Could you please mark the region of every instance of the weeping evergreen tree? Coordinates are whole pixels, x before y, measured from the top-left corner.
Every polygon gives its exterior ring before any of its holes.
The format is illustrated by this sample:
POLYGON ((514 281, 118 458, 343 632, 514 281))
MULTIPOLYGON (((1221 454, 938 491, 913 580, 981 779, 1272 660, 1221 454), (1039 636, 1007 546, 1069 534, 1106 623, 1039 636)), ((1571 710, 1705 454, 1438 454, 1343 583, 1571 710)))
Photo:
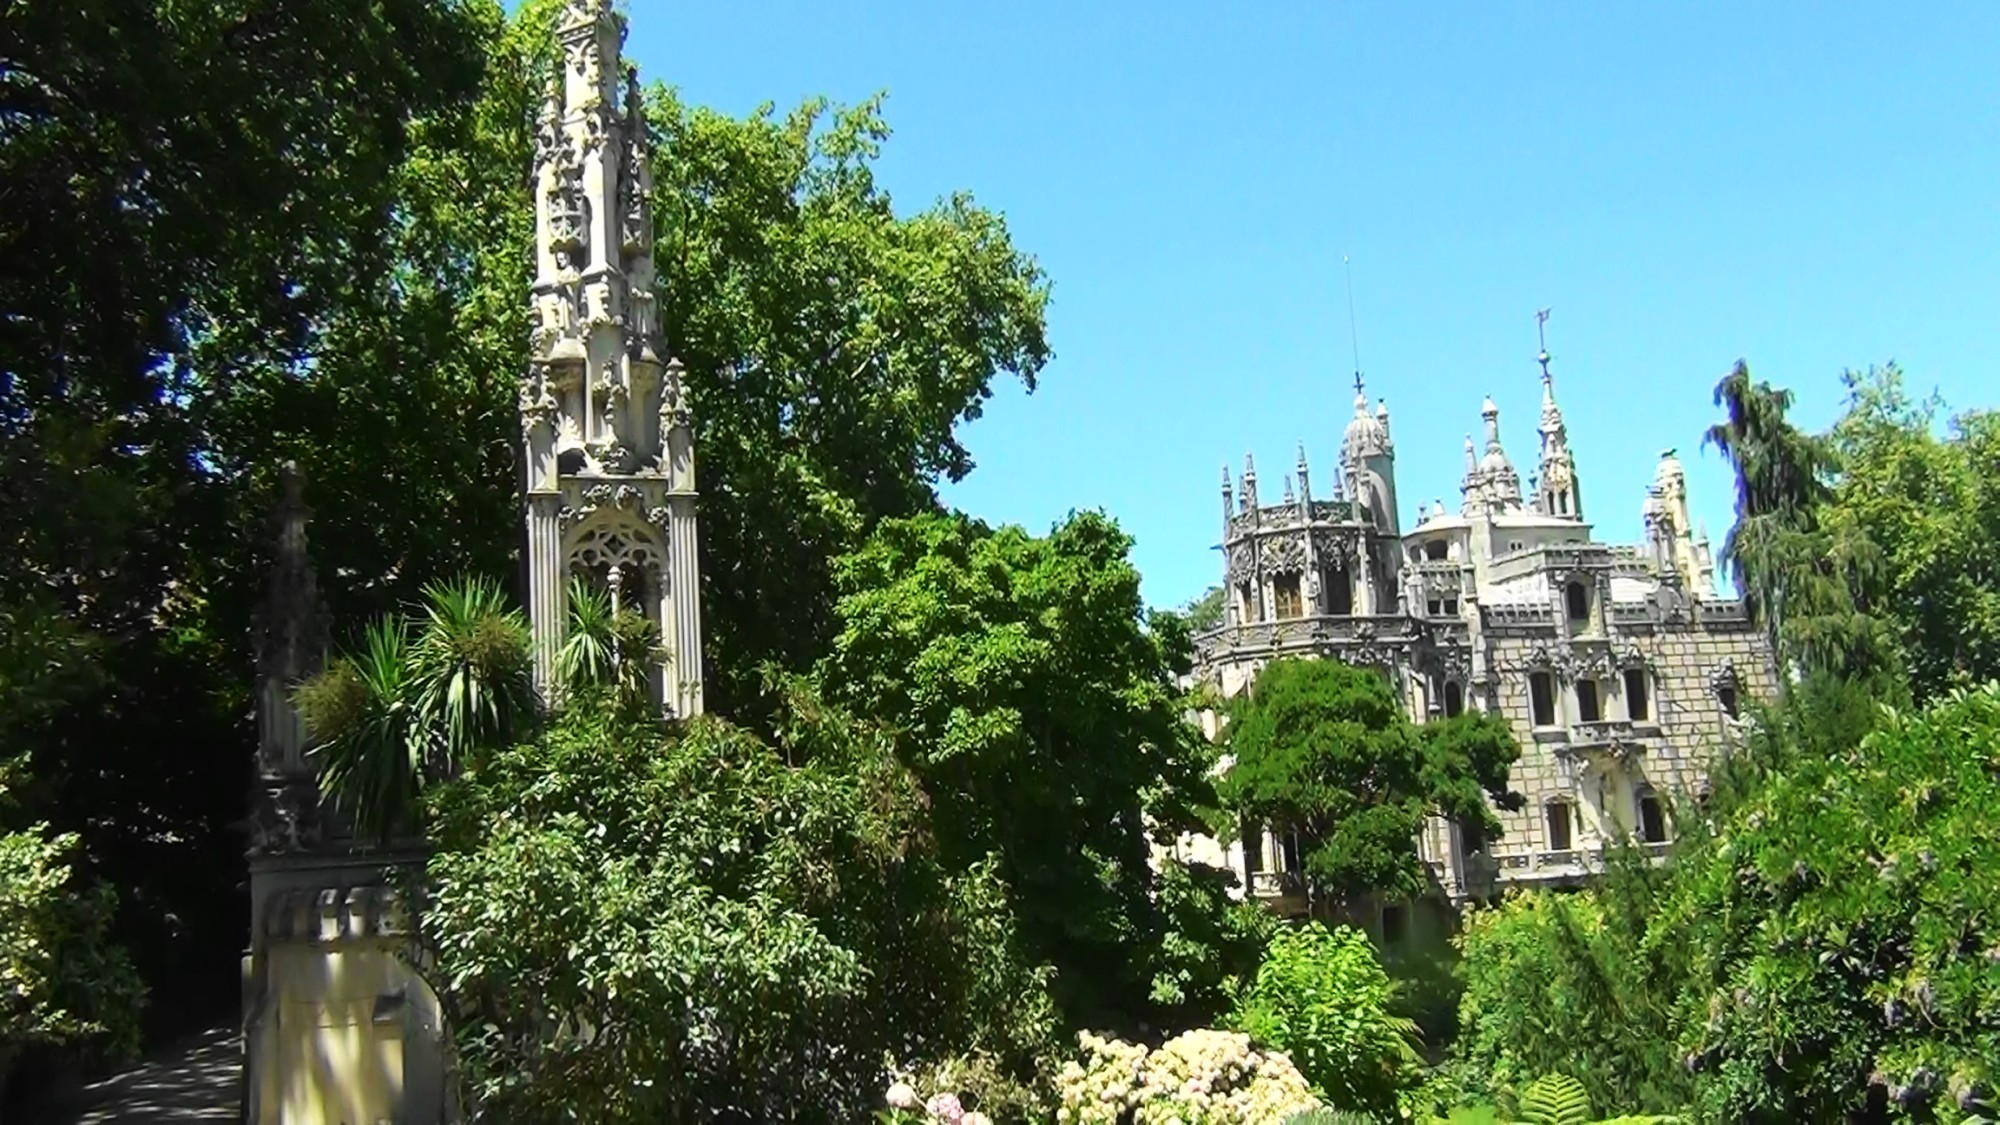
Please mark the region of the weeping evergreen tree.
POLYGON ((1740 360, 1715 388, 1714 401, 1726 417, 1707 431, 1703 444, 1716 448, 1736 471, 1736 519, 1723 544, 1723 558, 1741 595, 1767 631, 1782 661, 1804 673, 1824 671, 1843 676, 1874 677, 1895 665, 1893 639, 1874 605, 1886 568, 1881 550, 1854 521, 1823 519, 1832 504, 1838 461, 1829 442, 1795 427, 1787 417, 1794 400, 1792 391, 1753 381, 1746 363, 1740 360))

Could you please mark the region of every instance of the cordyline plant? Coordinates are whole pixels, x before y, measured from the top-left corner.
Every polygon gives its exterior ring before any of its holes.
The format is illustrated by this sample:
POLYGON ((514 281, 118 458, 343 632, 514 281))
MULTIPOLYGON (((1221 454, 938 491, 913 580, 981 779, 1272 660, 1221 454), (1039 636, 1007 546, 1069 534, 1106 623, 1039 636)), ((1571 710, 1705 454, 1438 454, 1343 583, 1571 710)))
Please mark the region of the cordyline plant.
MULTIPOLYGON (((363 838, 382 839, 407 822, 427 784, 453 775, 477 755, 504 746, 527 733, 537 718, 529 624, 496 583, 479 577, 429 585, 419 609, 407 617, 385 617, 367 627, 358 650, 335 657, 324 671, 301 685, 296 697, 314 743, 323 785, 363 838)), ((578 583, 570 589, 570 627, 555 660, 562 695, 610 700, 623 710, 646 702, 649 670, 662 654, 656 627, 636 613, 614 612, 607 597, 578 583)))

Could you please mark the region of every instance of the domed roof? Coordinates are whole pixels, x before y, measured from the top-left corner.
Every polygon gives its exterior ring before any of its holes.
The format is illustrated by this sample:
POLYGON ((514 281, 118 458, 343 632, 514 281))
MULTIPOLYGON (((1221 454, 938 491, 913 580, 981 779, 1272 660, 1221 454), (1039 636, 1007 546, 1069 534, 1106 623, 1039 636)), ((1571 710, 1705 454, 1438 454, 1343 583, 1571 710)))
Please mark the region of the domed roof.
POLYGON ((1386 452, 1389 447, 1389 439, 1386 424, 1386 406, 1382 414, 1370 415, 1365 394, 1357 391, 1354 403, 1354 415, 1345 429, 1343 441, 1345 457, 1350 460, 1386 452))

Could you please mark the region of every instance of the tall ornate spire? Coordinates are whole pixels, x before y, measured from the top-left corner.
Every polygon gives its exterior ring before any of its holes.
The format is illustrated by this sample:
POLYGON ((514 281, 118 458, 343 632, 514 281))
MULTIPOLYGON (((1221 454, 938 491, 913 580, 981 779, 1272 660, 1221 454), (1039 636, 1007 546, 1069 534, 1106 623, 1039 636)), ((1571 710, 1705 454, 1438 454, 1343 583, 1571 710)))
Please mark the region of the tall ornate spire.
POLYGON ((1551 358, 1541 334, 1550 310, 1544 309, 1537 312, 1539 353, 1536 357, 1541 369, 1542 393, 1541 417, 1538 432, 1540 439, 1540 456, 1535 494, 1536 508, 1545 515, 1580 519, 1582 515, 1579 486, 1573 456, 1567 444, 1566 425, 1555 397, 1550 369, 1551 358))
POLYGON ((536 192, 535 329, 520 398, 527 467, 530 612, 537 644, 537 679, 545 691, 552 686, 552 658, 566 623, 566 586, 573 577, 601 585, 620 606, 642 612, 659 628, 667 656, 653 677, 656 696, 669 712, 686 717, 703 709, 693 439, 682 368, 665 354, 655 284, 649 143, 637 73, 620 59, 626 24, 606 0, 569 0, 557 30, 561 70, 550 82, 538 119, 534 180, 536 192))
POLYGON ((1499 409, 1490 396, 1484 400, 1481 411, 1486 433, 1486 452, 1479 464, 1478 470, 1483 482, 1487 503, 1495 510, 1519 509, 1521 502, 1521 488, 1518 474, 1507 455, 1501 441, 1499 427, 1499 409))
POLYGON ((1230 519, 1234 513, 1234 493, 1231 475, 1229 466, 1225 463, 1222 468, 1221 490, 1222 508, 1224 519, 1225 535, 1230 519))
POLYGON ((317 842, 321 822, 320 797, 312 764, 308 759, 307 731, 292 694, 299 684, 321 670, 328 645, 329 619, 317 586, 305 531, 310 515, 303 498, 304 479, 296 464, 288 461, 280 468, 281 498, 273 513, 274 552, 264 600, 256 616, 258 787, 253 804, 254 852, 279 852, 311 847, 317 842))

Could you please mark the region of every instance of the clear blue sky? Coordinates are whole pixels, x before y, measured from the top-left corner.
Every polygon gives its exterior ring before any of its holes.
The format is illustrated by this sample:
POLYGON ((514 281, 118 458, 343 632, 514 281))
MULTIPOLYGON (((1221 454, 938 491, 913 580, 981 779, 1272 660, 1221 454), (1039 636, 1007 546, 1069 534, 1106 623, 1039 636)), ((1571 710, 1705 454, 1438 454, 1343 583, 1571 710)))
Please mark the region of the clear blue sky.
POLYGON ((1464 437, 1490 392, 1515 464, 1531 472, 1538 393, 1534 310, 1550 306, 1549 345, 1593 523, 1610 540, 1636 542, 1643 491, 1662 447, 1680 448, 1698 507, 1718 543, 1730 520, 1730 480, 1698 439, 1714 414, 1709 390, 1735 359, 1800 395, 1799 419, 1818 428, 1838 412, 1840 370, 1896 359, 1916 390, 1938 389, 1954 407, 1995 404, 2000 376, 2000 4, 1209 3, 1024 0, 983 4, 630 0, 630 57, 693 101, 736 114, 821 94, 846 102, 886 90, 892 127, 880 174, 905 211, 962 187, 999 212, 1052 278, 1051 362, 1036 395, 1005 387, 966 435, 980 467, 946 499, 983 518, 1043 530, 1073 508, 1104 508, 1133 535, 1150 602, 1177 604, 1216 580, 1219 468, 1256 452, 1267 497, 1275 495, 1300 440, 1325 481, 1353 396, 1341 257, 1352 257, 1362 368, 1391 409, 1403 511, 1440 496, 1455 511, 1464 437))

